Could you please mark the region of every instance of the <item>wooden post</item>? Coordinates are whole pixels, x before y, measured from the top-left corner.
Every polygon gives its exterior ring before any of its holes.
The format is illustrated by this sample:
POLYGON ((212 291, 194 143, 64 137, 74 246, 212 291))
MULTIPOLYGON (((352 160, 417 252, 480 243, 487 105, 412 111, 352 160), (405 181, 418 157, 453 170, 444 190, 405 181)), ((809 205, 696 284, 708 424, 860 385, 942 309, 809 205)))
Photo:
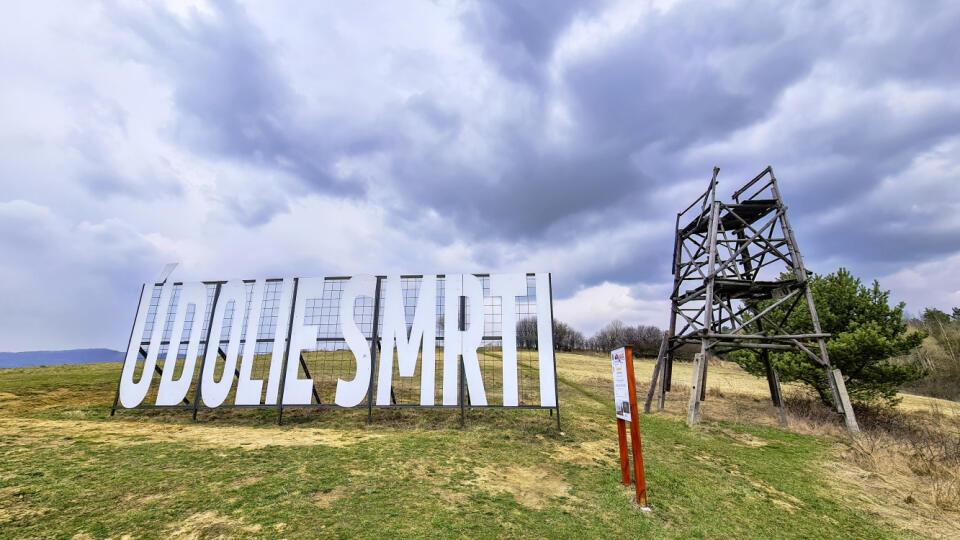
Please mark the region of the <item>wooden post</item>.
POLYGON ((637 503, 642 507, 647 507, 645 478, 642 455, 642 449, 638 423, 639 412, 637 407, 636 390, 632 352, 632 347, 625 347, 626 357, 626 365, 631 413, 630 429, 631 441, 631 445, 634 456, 634 474, 636 490, 637 503))
POLYGON ((690 392, 687 423, 692 426, 698 423, 699 415, 700 389, 702 385, 702 377, 704 372, 703 365, 705 362, 706 353, 697 353, 695 355, 690 392))
MULTIPOLYGON (((716 266, 718 217, 720 203, 715 200, 716 178, 719 169, 714 166, 714 175, 711 184, 710 200, 711 210, 708 226, 709 232, 707 276, 704 293, 704 309, 703 332, 709 332, 713 330, 714 292, 714 277, 716 266)), ((699 404, 705 394, 703 387, 705 381, 709 339, 704 335, 701 340, 701 356, 699 362, 694 368, 691 385, 687 422, 691 427, 699 422, 699 404)))
POLYGON ((625 486, 630 486, 631 480, 629 465, 629 455, 627 446, 626 427, 626 423, 624 420, 617 418, 618 430, 618 435, 620 455, 620 459, 622 478, 622 484, 625 486))
POLYGON ((842 375, 839 369, 834 369, 831 373, 838 391, 841 405, 843 409, 845 423, 848 430, 854 436, 859 434, 860 432, 845 385, 842 375))
POLYGON ((779 425, 783 427, 788 427, 788 423, 781 389, 777 373, 776 372, 769 360, 769 351, 765 350, 761 350, 760 355, 765 368, 766 374, 771 395, 771 399, 775 407, 779 425))
POLYGON ((707 374, 708 361, 713 354, 709 352, 704 355, 702 366, 702 373, 700 379, 700 386, 699 401, 705 401, 706 396, 707 374))
MULTIPOLYGON (((649 414, 652 400, 657 389, 658 378, 662 369, 664 372, 664 376, 666 376, 665 370, 663 370, 663 366, 666 359, 666 353, 669 341, 670 331, 665 331, 658 354, 658 358, 654 368, 650 386, 645 403, 644 410, 644 414, 649 414)), ((663 390, 661 384, 661 393, 663 390)))

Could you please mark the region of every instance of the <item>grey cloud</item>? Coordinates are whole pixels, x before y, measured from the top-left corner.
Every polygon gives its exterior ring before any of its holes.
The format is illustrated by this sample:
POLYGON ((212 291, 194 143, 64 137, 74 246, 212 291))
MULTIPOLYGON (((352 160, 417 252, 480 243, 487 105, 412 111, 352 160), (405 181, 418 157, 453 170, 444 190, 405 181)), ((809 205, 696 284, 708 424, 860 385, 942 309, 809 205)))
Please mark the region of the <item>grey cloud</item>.
POLYGON ((0 236, 0 252, 17 254, 18 265, 5 264, 0 269, 0 295, 8 309, 0 310, 0 351, 95 346, 122 348, 136 304, 142 276, 153 276, 158 268, 158 253, 126 224, 113 220, 96 223, 71 223, 54 214, 49 208, 21 201, 0 204, 0 228, 6 232, 0 236))
MULTIPOLYGON (((567 67, 557 88, 548 88, 542 72, 561 34, 577 17, 590 18, 603 4, 561 3, 548 10, 533 4, 481 2, 469 8, 460 21, 482 55, 510 80, 527 84, 535 108, 519 111, 517 119, 489 134, 496 149, 494 163, 445 157, 459 142, 464 120, 430 92, 414 95, 375 126, 348 125, 334 138, 317 137, 317 120, 303 130, 295 112, 303 101, 275 68, 276 52, 239 6, 222 4, 215 23, 199 18, 187 25, 169 15, 154 13, 149 25, 133 16, 124 20, 147 44, 175 83, 177 104, 183 117, 179 135, 216 153, 295 173, 312 189, 356 197, 359 183, 343 184, 329 177, 330 163, 341 155, 388 154, 401 199, 390 208, 398 226, 448 242, 459 235, 537 245, 575 240, 586 230, 619 228, 635 212, 649 219, 669 219, 675 209, 658 206, 654 194, 682 178, 706 177, 713 163, 684 161, 685 152, 767 119, 786 90, 810 75, 814 66, 828 62, 846 66, 859 81, 894 79, 937 81, 951 72, 949 63, 929 59, 958 23, 950 8, 936 21, 929 14, 902 12, 880 21, 907 38, 887 37, 865 48, 857 37, 859 19, 832 17, 826 3, 800 9, 774 6, 754 7, 746 17, 740 7, 682 4, 663 13, 651 14, 606 50, 567 67), (573 141, 559 145, 545 140, 546 102, 550 93, 565 97, 577 127, 573 141), (445 138, 425 143, 406 131, 415 118, 445 138), (418 217, 429 209, 456 226, 423 231, 418 217)), ((803 184, 788 200, 797 223, 804 226, 821 211, 850 203, 885 177, 904 169, 914 155, 956 132, 953 114, 902 121, 873 104, 847 103, 835 122, 813 126, 791 125, 781 148, 746 149, 737 160, 797 173, 789 181, 803 184), (839 156, 837 163, 812 173, 801 166, 808 156, 839 156)), ((831 230, 812 230, 811 254, 822 258, 854 253, 869 259, 870 253, 839 249, 839 239, 865 247, 857 228, 848 226, 849 235, 831 230)), ((287 207, 280 200, 235 206, 237 220, 248 225, 260 224, 287 207)), ((588 285, 604 279, 628 280, 630 272, 652 270, 657 266, 640 255, 625 269, 584 276, 588 285)), ((950 251, 951 243, 936 243, 924 249, 907 242, 898 258, 927 257, 950 251)), ((497 256, 485 253, 478 256, 495 265, 497 256)), ((725 166, 730 156, 715 156, 714 162, 725 166)))
POLYGON ((446 109, 438 104, 428 95, 421 93, 411 97, 406 101, 404 109, 421 119, 429 125, 435 130, 449 136, 453 136, 459 131, 463 124, 463 119, 454 111, 446 109))
POLYGON ((159 67, 172 85, 179 119, 168 136, 193 152, 206 152, 258 166, 286 171, 301 179, 309 189, 349 196, 362 196, 362 185, 342 181, 330 175, 329 168, 338 151, 360 152, 382 147, 385 143, 380 136, 362 132, 351 132, 348 126, 338 125, 335 118, 307 120, 301 115, 306 108, 304 97, 295 91, 278 68, 277 51, 239 5, 232 2, 219 2, 215 18, 195 14, 187 23, 159 8, 146 13, 119 10, 114 16, 115 25, 134 34, 143 47, 129 53, 139 61, 159 67))
MULTIPOLYGON (((668 220, 673 210, 642 205, 658 187, 696 175, 707 177, 712 164, 727 165, 733 156, 715 155, 709 160, 687 161, 685 152, 771 118, 784 91, 808 77, 815 66, 831 63, 847 69, 861 83, 903 79, 934 84, 960 71, 951 69, 948 50, 960 18, 951 7, 933 13, 894 8, 889 31, 869 29, 884 36, 865 51, 858 18, 831 18, 826 4, 798 11, 794 8, 753 8, 746 17, 740 8, 683 4, 661 16, 653 16, 607 51, 568 68, 562 86, 582 130, 578 143, 593 150, 599 159, 548 156, 555 168, 535 166, 543 154, 522 151, 503 155, 527 189, 550 186, 552 202, 548 211, 521 213, 517 207, 490 205, 488 198, 500 200, 525 191, 509 183, 485 185, 480 193, 457 193, 463 205, 473 201, 475 219, 457 218, 467 230, 509 233, 525 231, 536 240, 553 242, 564 239, 551 225, 591 221, 589 215, 611 208, 611 200, 626 195, 652 216, 668 220), (609 171, 616 180, 582 191, 575 182, 595 178, 597 171, 609 171), (633 158, 636 168, 626 165, 633 158)), ((895 231, 863 226, 878 218, 878 208, 864 198, 882 180, 903 171, 917 154, 958 133, 957 111, 948 107, 933 114, 908 117, 884 104, 845 102, 835 120, 806 127, 801 116, 778 141, 783 145, 737 150, 734 176, 724 175, 726 187, 747 180, 769 162, 785 177, 791 214, 804 230, 812 257, 859 261, 864 272, 879 273, 904 262, 922 260, 955 252, 957 230, 923 234, 928 224, 902 220, 895 231), (850 216, 838 227, 819 229, 812 220, 825 211, 846 207, 850 216), (810 160, 835 158, 836 165, 810 169, 810 160), (897 247, 876 248, 890 241, 897 247)), ((651 263, 584 277, 586 284, 612 279, 625 282, 657 265, 651 263)), ((492 31, 485 37, 495 43, 502 37, 492 31)), ((533 130, 523 135, 533 141, 539 134, 533 130)))
POLYGON ((486 58, 497 66, 506 77, 528 84, 539 86, 543 84, 543 73, 544 63, 552 53, 558 37, 578 15, 594 12, 608 2, 595 0, 587 1, 567 0, 551 2, 547 5, 534 1, 498 1, 476 1, 462 16, 462 22, 469 35, 476 40, 486 58))
MULTIPOLYGON (((746 18, 734 11, 689 6, 646 22, 642 30, 629 34, 602 56, 592 57, 568 68, 558 92, 569 98, 578 128, 572 142, 560 146, 544 142, 545 111, 536 109, 493 135, 498 149, 495 167, 479 163, 443 163, 443 158, 431 153, 395 156, 395 175, 420 202, 446 215, 468 235, 526 239, 535 243, 570 239, 589 227, 619 225, 631 211, 665 214, 651 203, 653 192, 675 181, 670 175, 676 171, 657 167, 696 143, 714 139, 763 118, 782 89, 807 72, 814 60, 813 51, 829 46, 827 29, 799 40, 779 38, 784 31, 780 13, 773 11, 746 18), (725 88, 720 68, 705 63, 711 51, 756 49, 752 63, 736 82, 740 89, 725 88), (635 157, 649 151, 659 154, 655 164, 635 157)), ((486 56, 495 56, 498 42, 514 43, 518 29, 536 25, 522 48, 541 61, 527 69, 538 70, 551 51, 545 49, 572 14, 581 13, 577 8, 541 27, 522 17, 505 26, 468 24, 486 56)), ((497 19, 508 15, 490 6, 484 17, 497 19)))
POLYGON ((67 174, 73 174, 78 182, 95 197, 108 197, 116 195, 136 197, 176 197, 182 195, 182 190, 168 161, 162 158, 154 158, 137 170, 124 170, 121 159, 136 146, 130 140, 127 112, 116 102, 98 95, 89 88, 81 86, 65 97, 71 112, 76 116, 76 120, 64 137, 65 153, 76 160, 76 166, 67 174))
MULTIPOLYGON (((850 51, 845 56, 845 66, 865 82, 880 83, 887 81, 901 81, 947 83, 956 83, 960 78, 960 56, 953 54, 960 31, 960 4, 946 0, 925 3, 922 7, 916 4, 895 2, 879 3, 872 6, 881 17, 882 24, 866 29, 874 33, 873 39, 862 39, 849 44, 850 51)), ((852 20, 853 25, 860 20, 852 20)))
POLYGON ((268 222, 275 216, 289 211, 288 199, 274 189, 262 189, 252 193, 248 192, 221 194, 214 196, 222 205, 225 214, 223 217, 228 220, 233 220, 245 227, 253 227, 260 226, 268 222))
POLYGON ((459 225, 460 229, 475 238, 528 239, 540 242, 548 232, 553 236, 567 239, 577 236, 585 216, 599 206, 618 207, 632 198, 631 191, 641 185, 642 176, 633 170, 623 155, 601 148, 540 149, 528 138, 502 133, 504 143, 498 146, 498 156, 505 170, 501 174, 456 163, 440 165, 422 158, 410 161, 398 155, 394 172, 408 187, 406 193, 410 200, 422 201, 459 225))

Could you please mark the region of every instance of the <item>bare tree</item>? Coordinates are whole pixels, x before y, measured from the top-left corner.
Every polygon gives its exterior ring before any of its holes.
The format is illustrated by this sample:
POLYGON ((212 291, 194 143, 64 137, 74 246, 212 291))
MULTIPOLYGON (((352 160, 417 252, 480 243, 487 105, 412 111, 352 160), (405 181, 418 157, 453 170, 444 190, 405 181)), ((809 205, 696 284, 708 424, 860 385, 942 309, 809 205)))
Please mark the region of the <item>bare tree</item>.
POLYGON ((650 354, 651 350, 655 353, 660 344, 663 334, 662 330, 656 327, 646 325, 628 326, 619 320, 615 320, 605 326, 587 342, 590 349, 600 351, 608 351, 622 346, 631 345, 637 354, 650 354))

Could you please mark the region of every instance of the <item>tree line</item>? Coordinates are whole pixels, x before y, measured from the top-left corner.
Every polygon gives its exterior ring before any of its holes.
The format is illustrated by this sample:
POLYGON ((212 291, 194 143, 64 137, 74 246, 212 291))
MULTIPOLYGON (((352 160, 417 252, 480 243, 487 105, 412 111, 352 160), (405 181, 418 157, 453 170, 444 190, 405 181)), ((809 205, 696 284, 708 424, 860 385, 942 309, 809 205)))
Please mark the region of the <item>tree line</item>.
POLYGON ((919 317, 908 317, 906 322, 911 327, 925 333, 929 339, 925 339, 920 347, 913 351, 911 357, 923 370, 926 376, 922 379, 907 386, 912 390, 936 397, 955 400, 960 399, 960 307, 954 307, 949 314, 937 308, 925 308, 919 317))
MULTIPOLYGON (((628 325, 619 320, 614 320, 602 328, 593 336, 587 337, 580 331, 562 321, 554 320, 553 325, 554 348, 558 351, 591 351, 606 352, 622 346, 629 345, 633 347, 637 354, 656 354, 659 349, 663 334, 662 330, 654 326, 644 325, 628 325)), ((518 320, 517 331, 517 344, 519 348, 535 348, 537 341, 536 321, 532 317, 518 320)))

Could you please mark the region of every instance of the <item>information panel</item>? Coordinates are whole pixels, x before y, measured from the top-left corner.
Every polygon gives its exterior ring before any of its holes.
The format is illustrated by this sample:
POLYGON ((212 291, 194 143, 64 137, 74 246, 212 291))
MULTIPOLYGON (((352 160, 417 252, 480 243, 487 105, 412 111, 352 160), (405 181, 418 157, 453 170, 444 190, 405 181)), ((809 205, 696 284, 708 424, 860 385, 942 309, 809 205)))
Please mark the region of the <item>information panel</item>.
POLYGON ((631 421, 631 410, 629 394, 628 376, 626 362, 626 352, 624 347, 611 351, 611 357, 613 377, 615 406, 617 418, 626 421, 631 421))

